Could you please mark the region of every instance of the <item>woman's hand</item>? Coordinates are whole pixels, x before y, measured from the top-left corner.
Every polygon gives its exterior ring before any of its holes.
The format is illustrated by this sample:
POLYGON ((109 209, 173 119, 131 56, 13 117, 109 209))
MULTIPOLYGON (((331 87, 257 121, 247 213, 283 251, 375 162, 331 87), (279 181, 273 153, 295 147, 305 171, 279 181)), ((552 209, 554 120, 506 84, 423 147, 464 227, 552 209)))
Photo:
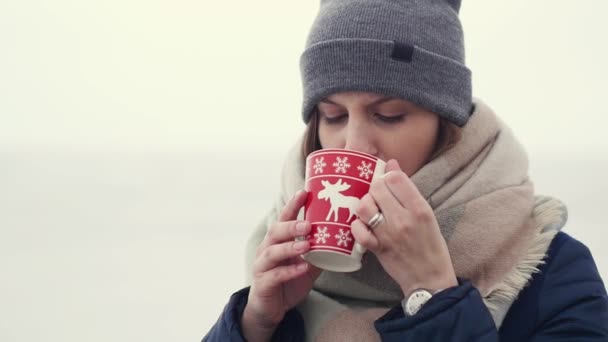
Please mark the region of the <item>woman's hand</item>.
POLYGON ((294 238, 307 235, 311 229, 310 223, 305 221, 296 221, 297 214, 306 201, 307 192, 301 190, 287 203, 280 214, 277 222, 271 225, 264 239, 257 250, 256 259, 253 265, 253 279, 247 303, 242 318, 243 333, 248 341, 268 341, 283 318, 285 313, 305 298, 312 288, 314 282, 322 271, 308 263, 299 256, 309 251, 310 245, 307 240, 294 241, 294 238))
POLYGON ((405 296, 418 288, 434 290, 444 289, 458 284, 446 243, 441 233, 432 209, 409 178, 400 168, 396 160, 389 160, 385 169, 385 176, 374 181, 371 185, 369 193, 362 198, 357 212, 359 218, 352 223, 352 231, 356 241, 375 254, 386 271, 400 286, 405 296), (366 224, 380 210, 386 219, 371 231, 366 224))

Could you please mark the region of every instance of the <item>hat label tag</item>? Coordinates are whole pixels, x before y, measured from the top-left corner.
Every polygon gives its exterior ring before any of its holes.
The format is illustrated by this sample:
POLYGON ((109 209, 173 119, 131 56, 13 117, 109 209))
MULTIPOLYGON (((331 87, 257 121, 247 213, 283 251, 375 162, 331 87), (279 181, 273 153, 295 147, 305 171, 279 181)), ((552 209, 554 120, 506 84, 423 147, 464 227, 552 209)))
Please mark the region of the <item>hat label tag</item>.
POLYGON ((414 46, 413 45, 396 41, 393 41, 394 44, 391 56, 392 59, 403 62, 411 62, 414 50, 414 46))

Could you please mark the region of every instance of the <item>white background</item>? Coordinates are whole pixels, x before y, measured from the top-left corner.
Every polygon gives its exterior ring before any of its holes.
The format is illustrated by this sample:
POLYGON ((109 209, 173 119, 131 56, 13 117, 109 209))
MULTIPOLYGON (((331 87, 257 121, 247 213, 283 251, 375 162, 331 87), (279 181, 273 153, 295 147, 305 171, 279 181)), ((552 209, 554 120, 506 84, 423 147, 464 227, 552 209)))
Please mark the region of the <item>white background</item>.
MULTIPOLYGON (((149 1, 129 0, 83 1, 1 0, 0 9, 0 341, 199 341, 214 323, 231 293, 244 286, 244 244, 248 234, 270 205, 277 191, 279 167, 288 147, 304 126, 300 119, 301 87, 298 65, 305 39, 318 7, 318 1, 149 1)), ((608 243, 604 213, 608 188, 608 142, 606 138, 608 115, 604 82, 608 79, 605 14, 608 10, 607 1, 531 1, 465 0, 461 9, 468 66, 473 70, 473 93, 491 106, 513 129, 529 152, 532 176, 538 192, 559 197, 570 207, 570 222, 565 230, 590 247, 603 277, 608 279, 608 243)))

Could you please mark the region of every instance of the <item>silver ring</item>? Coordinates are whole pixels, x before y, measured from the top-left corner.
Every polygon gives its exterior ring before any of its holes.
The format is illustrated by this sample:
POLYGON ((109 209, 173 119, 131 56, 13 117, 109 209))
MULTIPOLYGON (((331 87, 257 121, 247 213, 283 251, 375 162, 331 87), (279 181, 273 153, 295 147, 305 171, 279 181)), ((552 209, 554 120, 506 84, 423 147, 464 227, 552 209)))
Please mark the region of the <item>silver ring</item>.
POLYGON ((367 224, 370 229, 373 230, 384 221, 384 215, 379 211, 369 220, 368 224, 367 224))

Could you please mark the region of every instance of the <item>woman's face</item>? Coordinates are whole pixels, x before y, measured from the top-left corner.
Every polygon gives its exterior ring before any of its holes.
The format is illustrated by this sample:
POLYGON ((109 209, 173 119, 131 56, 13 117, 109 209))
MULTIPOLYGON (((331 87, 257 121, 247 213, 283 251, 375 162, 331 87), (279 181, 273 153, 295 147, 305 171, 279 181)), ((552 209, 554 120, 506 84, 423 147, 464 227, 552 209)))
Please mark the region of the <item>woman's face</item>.
POLYGON ((411 176, 425 164, 433 153, 438 134, 439 117, 434 113, 403 99, 388 97, 380 94, 368 92, 342 92, 333 94, 318 103, 319 119, 318 134, 322 148, 344 148, 364 152, 375 156, 385 161, 395 159, 406 174, 411 176))

